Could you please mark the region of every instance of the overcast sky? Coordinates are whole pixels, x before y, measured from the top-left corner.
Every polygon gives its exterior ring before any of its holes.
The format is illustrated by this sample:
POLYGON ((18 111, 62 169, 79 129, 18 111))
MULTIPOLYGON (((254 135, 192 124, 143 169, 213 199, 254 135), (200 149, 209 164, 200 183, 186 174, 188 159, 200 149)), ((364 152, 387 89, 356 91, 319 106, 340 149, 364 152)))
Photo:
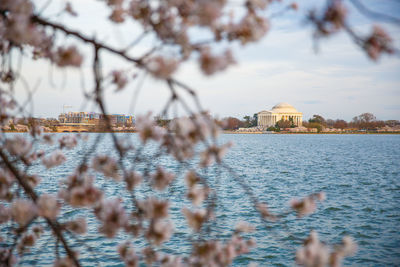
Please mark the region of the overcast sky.
MULTIPOLYGON (((303 119, 308 119, 314 114, 319 114, 326 118, 351 120, 351 118, 365 112, 370 112, 376 115, 378 119, 400 119, 400 57, 383 57, 376 63, 367 58, 345 34, 339 34, 319 42, 319 52, 314 51, 311 27, 304 24, 304 15, 317 1, 298 1, 301 8, 296 12, 291 12, 271 22, 271 30, 261 42, 243 47, 235 44, 234 51, 238 63, 223 73, 210 77, 203 76, 194 60, 181 66, 175 76, 197 90, 204 107, 213 114, 221 117, 230 116, 241 117, 265 110, 280 102, 288 102, 303 114, 303 119)), ((44 61, 32 62, 28 59, 23 60, 23 72, 30 87, 39 86, 35 94, 33 111, 36 116, 49 117, 57 117, 62 110, 63 104, 73 105, 68 111, 96 111, 95 107, 88 105, 82 105, 82 81, 80 73, 84 74, 84 85, 90 90, 90 54, 86 47, 80 46, 86 57, 81 70, 68 69, 61 71, 52 68, 44 61)), ((122 27, 107 22, 105 18, 109 15, 104 3, 90 0, 70 1, 79 14, 78 19, 65 16, 59 18, 51 17, 64 5, 64 1, 53 1, 43 14, 50 17, 53 21, 60 20, 73 29, 81 30, 88 35, 96 34, 98 38, 116 47, 124 47, 140 33, 139 29, 132 23, 122 27)), ((157 112, 162 108, 168 95, 168 91, 164 83, 145 76, 144 84, 139 93, 139 98, 133 116, 151 110, 157 112)), ((141 77, 137 81, 131 84, 123 92, 107 94, 109 113, 130 113, 132 96, 141 77)), ((369 1, 362 1, 376 10, 396 15, 400 15, 400 3, 393 0, 369 1)), ((372 24, 370 20, 362 17, 356 10, 350 8, 351 23, 359 32, 369 33, 372 24)), ((400 28, 389 24, 382 24, 391 35, 400 48, 400 28)), ((122 62, 105 56, 104 68, 105 72, 123 66, 122 62)), ((140 53, 147 50, 152 43, 147 40, 135 47, 135 52, 140 53)), ((18 98, 23 99, 26 95, 22 84, 17 84, 18 98)), ((65 38, 60 41, 67 43, 76 43, 76 40, 65 38)), ((37 0, 37 7, 43 6, 45 0, 37 0)), ((234 10, 236 4, 231 4, 234 10)))

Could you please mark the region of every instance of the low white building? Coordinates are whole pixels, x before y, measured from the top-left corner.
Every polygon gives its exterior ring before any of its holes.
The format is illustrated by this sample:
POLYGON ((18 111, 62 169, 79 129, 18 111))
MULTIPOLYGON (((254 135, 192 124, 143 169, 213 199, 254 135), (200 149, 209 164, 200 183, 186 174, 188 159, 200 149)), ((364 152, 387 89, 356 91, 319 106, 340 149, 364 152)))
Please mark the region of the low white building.
POLYGON ((298 126, 302 126, 302 113, 297 111, 293 106, 287 103, 279 103, 272 108, 272 110, 268 111, 264 111, 258 112, 258 118, 257 125, 261 127, 266 128, 271 126, 275 126, 276 123, 281 120, 288 121, 292 121, 294 125, 298 126))

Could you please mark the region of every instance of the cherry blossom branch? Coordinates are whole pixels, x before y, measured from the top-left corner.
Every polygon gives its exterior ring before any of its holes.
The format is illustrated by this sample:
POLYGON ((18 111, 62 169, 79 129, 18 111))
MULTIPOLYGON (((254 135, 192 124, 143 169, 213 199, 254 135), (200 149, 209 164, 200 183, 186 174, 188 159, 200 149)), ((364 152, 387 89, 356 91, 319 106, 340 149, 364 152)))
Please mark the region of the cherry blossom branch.
MULTIPOLYGON (((7 156, 1 149, 0 152, 0 156, 7 167, 11 172, 14 176, 18 182, 23 188, 26 194, 35 202, 39 199, 37 195, 26 181, 20 174, 20 173, 16 167, 9 161, 7 156)), ((52 229, 54 233, 61 242, 67 254, 73 261, 76 266, 79 267, 81 266, 78 260, 75 255, 75 254, 69 246, 67 242, 62 233, 62 231, 57 221, 53 221, 47 218, 45 218, 47 223, 52 229)))
POLYGON ((77 31, 76 31, 69 29, 63 25, 58 23, 50 22, 36 15, 35 15, 31 18, 32 22, 33 22, 41 25, 50 27, 56 30, 58 30, 68 35, 74 36, 75 37, 81 40, 86 43, 90 43, 91 44, 98 49, 103 49, 114 54, 118 55, 123 58, 138 65, 143 65, 142 59, 138 59, 130 56, 127 54, 126 50, 119 50, 111 47, 99 42, 94 38, 92 38, 88 37, 77 31))
MULTIPOLYGON (((219 177, 221 169, 225 169, 244 191, 268 228, 268 222, 283 218, 295 211, 299 218, 315 210, 315 202, 319 195, 313 194, 299 201, 294 202, 290 211, 277 215, 271 214, 265 204, 260 203, 252 187, 233 168, 226 165, 222 158, 227 145, 218 146, 216 141, 217 129, 215 121, 206 114, 201 105, 196 91, 172 76, 180 64, 192 58, 192 52, 198 53, 201 69, 206 75, 225 70, 234 60, 229 50, 222 55, 214 54, 210 45, 222 41, 231 42, 238 41, 243 45, 260 40, 269 29, 269 19, 277 15, 272 14, 269 18, 261 14, 266 9, 268 1, 243 1, 244 15, 238 23, 224 21, 227 16, 224 12, 226 1, 180 1, 183 6, 178 6, 170 1, 160 1, 160 8, 146 1, 141 1, 140 5, 126 8, 122 1, 106 1, 112 12, 111 21, 119 23, 129 16, 146 30, 126 48, 118 49, 76 30, 42 17, 41 13, 34 14, 33 4, 28 0, 24 1, 28 8, 21 10, 13 5, 13 1, 9 0, 6 5, 0 5, 9 11, 0 10, 0 26, 6 25, 4 43, 14 51, 18 49, 21 55, 27 47, 33 47, 38 56, 47 58, 61 67, 81 67, 82 57, 75 47, 57 47, 53 39, 64 34, 93 49, 92 73, 94 80, 93 91, 84 94, 88 103, 92 101, 100 110, 104 117, 106 130, 112 136, 112 152, 118 152, 118 161, 111 157, 93 157, 93 164, 89 166, 88 162, 96 150, 97 138, 78 164, 75 173, 68 178, 68 188, 58 191, 71 207, 91 207, 102 225, 98 233, 113 238, 118 230, 124 229, 127 234, 140 235, 152 254, 156 255, 154 247, 167 240, 165 233, 171 229, 162 224, 153 226, 168 214, 169 199, 157 202, 158 209, 141 207, 141 200, 136 200, 135 189, 143 177, 147 180, 143 186, 151 192, 162 191, 169 185, 167 194, 175 194, 176 176, 181 176, 182 172, 189 169, 191 161, 195 162, 200 155, 199 167, 204 169, 203 177, 193 170, 194 176, 186 196, 201 212, 186 210, 185 215, 189 226, 194 230, 193 237, 199 235, 198 243, 192 243, 193 254, 183 259, 185 263, 199 260, 198 266, 214 264, 224 266, 231 264, 234 256, 226 254, 227 262, 201 262, 201 254, 196 255, 196 248, 208 243, 221 242, 212 239, 212 218, 218 204, 217 191, 210 187, 218 187, 219 180, 212 184, 207 180, 209 176, 208 167, 217 162, 215 176, 219 177), (164 129, 156 125, 150 114, 136 126, 142 143, 139 147, 126 148, 113 130, 111 120, 107 113, 105 94, 110 82, 116 84, 119 91, 130 80, 125 76, 126 70, 103 77, 101 70, 102 59, 99 54, 104 51, 131 64, 131 68, 138 68, 166 83, 171 93, 161 114, 167 116, 171 113, 175 117, 164 129), (117 200, 103 199, 108 182, 104 179, 102 191, 97 189, 88 173, 91 169, 118 180, 122 169, 128 193, 125 198, 132 197, 132 211, 128 216, 123 205, 117 200), (160 44, 155 45, 140 57, 131 57, 130 49, 148 35, 153 33, 160 44), (199 26, 208 29, 214 37, 210 42, 191 44, 189 28, 199 26), (172 156, 179 165, 173 174, 163 170, 162 156, 172 156), (144 170, 138 172, 139 178, 131 178, 129 185, 126 174, 136 168, 137 163, 144 163, 144 170), (144 150, 147 140, 158 142, 157 152, 146 155, 144 150), (165 47, 180 48, 180 55, 163 55, 160 50, 165 47), (14 27, 14 16, 25 22, 21 27, 14 27), (178 108, 182 108, 186 117, 178 119, 178 108), (198 144, 204 144, 205 150, 198 153, 198 144), (73 198, 71 187, 81 194, 73 198), (107 214, 100 216, 98 210, 104 208, 107 214), (20 39, 14 37, 14 32, 22 33, 20 39), (132 163, 129 170, 125 161, 132 163), (161 54, 153 57, 156 51, 161 54), (91 194, 90 200, 84 199, 91 194), (26 39, 24 33, 30 33, 26 39), (154 179, 160 179, 156 185, 154 179), (197 12, 200 7, 204 12, 197 12), (53 36, 46 34, 53 31, 53 36), (126 152, 133 151, 133 156, 126 152), (81 198, 88 202, 83 204, 81 198), (146 216, 145 212, 154 214, 146 216), (186 93, 190 98, 187 102, 186 93)), ((327 14, 313 18, 321 37, 345 29, 354 38, 354 42, 365 50, 372 48, 379 52, 390 52, 390 39, 381 31, 375 30, 373 37, 362 38, 344 24, 345 12, 340 5, 330 5, 327 14)), ((27 181, 29 167, 41 156, 30 162, 23 152, 15 157, 15 161, 3 160, 0 164, 14 173, 18 183, 15 190, 7 188, 13 194, 23 190, 39 207, 40 198, 27 181), (26 165, 25 170, 15 167, 20 162, 26 165)), ((59 258, 58 245, 62 244, 69 257, 79 266, 78 258, 68 246, 63 235, 70 237, 65 225, 46 218, 46 223, 53 229, 56 246, 56 258, 59 258)), ((147 257, 144 251, 138 258, 133 251, 122 250, 121 257, 126 262, 136 264, 147 257)), ((2 69, 12 78, 11 52, 7 51, 2 59, 2 69)), ((55 161, 53 167, 62 163, 67 158, 58 150, 61 161, 55 161)), ((32 92, 28 91, 28 103, 32 103, 32 92)), ((13 95, 14 79, 10 85, 10 94, 13 95)), ((237 238, 240 230, 236 230, 231 239, 237 238)), ((235 239, 232 246, 243 245, 235 239)), ((291 5, 284 10, 295 9, 296 5, 291 5)), ((22 76, 18 75, 14 78, 24 81, 22 76)), ((7 158, 6 149, 0 155, 7 158)), ((5 143, 11 139, 3 135, 5 143)), ((33 133, 35 142, 40 139, 33 133)), ((343 1, 328 1, 328 3, 338 3, 343 1)), ((285 228, 287 222, 279 221, 285 228)), ((271 231, 275 238, 278 233, 271 231)), ((38 155, 35 150, 32 155, 38 155)))

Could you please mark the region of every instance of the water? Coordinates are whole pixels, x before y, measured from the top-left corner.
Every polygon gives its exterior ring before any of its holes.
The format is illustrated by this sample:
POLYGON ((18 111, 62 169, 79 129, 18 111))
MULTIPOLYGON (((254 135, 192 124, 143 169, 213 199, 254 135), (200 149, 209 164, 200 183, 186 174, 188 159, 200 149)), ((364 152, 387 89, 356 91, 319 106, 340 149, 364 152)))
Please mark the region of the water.
MULTIPOLYGON (((355 256, 344 262, 345 265, 366 266, 387 266, 400 265, 400 136, 391 135, 268 135, 242 136, 230 136, 237 144, 227 160, 240 171, 262 199, 274 206, 279 207, 286 205, 292 196, 300 196, 321 190, 327 192, 327 199, 315 214, 300 220, 292 217, 288 224, 295 237, 305 237, 311 228, 318 231, 322 239, 330 243, 339 241, 343 235, 352 235, 359 245, 359 251, 355 256)), ((278 246, 273 263, 292 265, 289 258, 284 255, 278 246)), ((259 256, 268 253, 268 239, 261 242, 266 249, 259 249, 255 255, 259 256)), ((290 245, 289 249, 293 252, 294 248, 290 245)))
MULTIPOLYGON (((244 179, 261 201, 268 203, 272 211, 278 213, 287 211, 289 201, 294 197, 302 197, 314 192, 325 191, 328 199, 320 205, 316 213, 301 219, 292 214, 283 221, 285 227, 272 223, 266 229, 260 220, 243 188, 238 184, 236 178, 223 169, 212 168, 207 172, 209 181, 219 193, 217 209, 217 224, 212 226, 218 232, 212 232, 213 237, 227 238, 237 221, 244 220, 251 222, 257 227, 257 232, 248 236, 256 238, 257 246, 251 253, 238 257, 233 266, 243 266, 252 261, 256 262, 261 266, 294 266, 294 255, 302 240, 307 237, 312 228, 319 233, 320 239, 329 243, 339 243, 343 235, 350 235, 357 241, 359 248, 357 254, 342 263, 346 266, 400 266, 400 135, 222 135, 221 142, 232 140, 235 144, 224 160, 237 172, 240 179, 244 179)), ((127 237, 120 233, 116 239, 106 239, 95 235, 97 224, 90 210, 75 210, 64 208, 62 220, 70 219, 80 215, 87 217, 91 227, 86 237, 86 246, 74 239, 70 239, 74 248, 80 252, 83 265, 90 266, 98 264, 95 259, 104 266, 122 266, 114 247, 127 237)), ((171 240, 165 244, 167 248, 163 251, 184 254, 189 252, 191 232, 185 226, 185 222, 180 212, 181 208, 190 204, 184 199, 185 187, 181 175, 169 190, 160 195, 172 197, 171 217, 175 222, 175 233, 171 240)), ((82 159, 84 153, 98 134, 89 134, 89 140, 76 150, 67 151, 68 163, 45 173, 41 166, 36 166, 30 171, 40 173, 43 179, 37 191, 55 193, 59 187, 59 181, 72 172, 72 168, 82 159)), ((55 244, 46 233, 39 241, 39 246, 26 254, 20 265, 31 265, 46 266, 53 262, 55 244)), ((98 185, 105 189, 108 196, 127 196, 123 185, 99 178, 98 185)), ((158 162, 183 175, 184 171, 169 158, 165 157, 154 161, 150 168, 154 168, 158 162)), ((111 154, 111 144, 106 137, 98 146, 98 154, 111 154)), ((144 152, 149 157, 157 150, 154 145, 144 152)), ((134 144, 138 144, 136 135, 122 135, 130 138, 134 144)), ((148 193, 149 189, 145 187, 139 190, 138 196, 148 193)), ((144 244, 134 239, 135 248, 139 250, 144 244)), ((142 170, 147 167, 142 164, 136 164, 135 169, 142 170)), ((3 234, 6 228, 1 228, 3 234)))

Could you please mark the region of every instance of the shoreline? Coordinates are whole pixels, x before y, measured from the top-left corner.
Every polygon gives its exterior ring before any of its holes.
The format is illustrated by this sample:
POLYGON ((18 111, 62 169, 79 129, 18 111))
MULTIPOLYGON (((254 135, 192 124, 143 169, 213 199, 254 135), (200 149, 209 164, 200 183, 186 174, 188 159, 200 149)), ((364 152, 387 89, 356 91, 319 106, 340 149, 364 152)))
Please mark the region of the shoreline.
POLYGON ((323 132, 319 133, 313 132, 276 132, 272 133, 252 132, 243 132, 227 131, 223 131, 224 134, 259 134, 272 135, 279 134, 283 135, 302 134, 314 134, 316 135, 325 134, 329 135, 330 134, 346 135, 353 134, 358 134, 362 135, 369 134, 400 134, 400 132, 323 132))
MULTIPOLYGON (((137 131, 84 131, 78 132, 80 131, 64 132, 60 132, 57 131, 53 132, 42 132, 45 134, 63 134, 72 133, 76 134, 81 133, 83 134, 88 133, 137 133, 137 131)), ((24 131, 16 131, 4 130, 1 132, 6 133, 28 133, 30 132, 24 131)))
MULTIPOLYGON (((272 133, 254 132, 246 132, 226 131, 222 131, 222 134, 236 134, 257 135, 261 134, 270 135, 274 135, 278 134, 283 135, 294 135, 298 134, 317 135, 327 135, 331 134, 344 135, 359 135, 374 134, 378 135, 393 134, 400 134, 400 132, 323 132, 319 133, 313 132, 276 132, 272 133)), ((81 132, 45 132, 43 133, 50 134, 60 134, 73 133, 77 134, 79 133, 83 134, 88 133, 137 133, 137 131, 113 131, 115 132, 107 131, 83 131, 81 132)), ((22 131, 2 131, 5 133, 28 133, 30 132, 22 131)))

